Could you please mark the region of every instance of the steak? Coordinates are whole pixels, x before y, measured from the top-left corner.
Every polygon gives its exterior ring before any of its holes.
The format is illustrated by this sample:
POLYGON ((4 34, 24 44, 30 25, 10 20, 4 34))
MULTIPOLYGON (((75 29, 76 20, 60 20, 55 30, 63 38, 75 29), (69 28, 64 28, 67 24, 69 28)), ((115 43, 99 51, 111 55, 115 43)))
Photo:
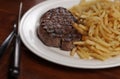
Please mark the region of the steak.
POLYGON ((70 50, 74 47, 73 42, 76 41, 81 40, 81 36, 80 32, 79 34, 77 30, 73 28, 72 23, 76 22, 77 21, 73 15, 72 15, 70 11, 69 12, 66 8, 58 7, 53 9, 52 9, 48 11, 44 14, 43 15, 40 19, 40 26, 38 28, 37 32, 38 36, 45 45, 55 47, 62 48, 60 49, 68 51, 70 50))

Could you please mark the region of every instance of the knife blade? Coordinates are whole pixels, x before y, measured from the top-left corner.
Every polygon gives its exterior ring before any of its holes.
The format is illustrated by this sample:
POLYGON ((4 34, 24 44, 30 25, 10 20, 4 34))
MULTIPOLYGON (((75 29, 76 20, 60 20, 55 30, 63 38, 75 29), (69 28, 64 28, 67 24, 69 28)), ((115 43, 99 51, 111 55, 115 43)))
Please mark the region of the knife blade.
POLYGON ((21 42, 19 34, 18 29, 20 25, 20 21, 22 12, 22 5, 23 7, 22 1, 20 4, 18 18, 18 23, 16 35, 15 47, 14 50, 13 56, 12 60, 13 58, 12 64, 11 64, 9 69, 9 73, 11 77, 17 79, 17 78, 20 73, 20 46, 21 42))

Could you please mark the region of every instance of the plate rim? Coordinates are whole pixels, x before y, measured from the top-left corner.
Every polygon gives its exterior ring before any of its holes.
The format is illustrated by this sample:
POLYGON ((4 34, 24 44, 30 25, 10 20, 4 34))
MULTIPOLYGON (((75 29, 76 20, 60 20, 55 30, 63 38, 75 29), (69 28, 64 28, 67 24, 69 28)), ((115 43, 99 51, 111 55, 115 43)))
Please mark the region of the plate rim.
MULTIPOLYGON (((120 63, 117 63, 112 65, 100 66, 92 67, 94 66, 86 66, 82 67, 84 66, 80 66, 76 65, 78 66, 74 65, 68 64, 61 62, 63 63, 59 62, 59 64, 57 60, 52 61, 54 60, 52 59, 46 58, 43 56, 41 56, 34 52, 38 52, 35 50, 31 50, 32 47, 28 46, 28 45, 25 41, 22 35, 21 34, 21 30, 22 22, 23 24, 25 19, 28 15, 29 17, 30 12, 34 10, 34 9, 40 7, 38 6, 42 5, 52 2, 50 0, 48 1, 44 1, 38 4, 37 4, 28 10, 23 16, 20 22, 20 25, 19 30, 20 36, 22 41, 25 45, 31 52, 39 57, 41 57, 41 58, 51 62, 54 63, 65 66, 73 68, 77 68, 81 69, 79 68, 84 69, 102 69, 109 68, 113 67, 111 68, 115 67, 120 66, 120 63)), ((62 1, 67 1, 69 0, 64 0, 58 1, 54 0, 54 2, 62 2, 60 1, 64 2, 62 1)), ((76 1, 77 1, 78 0, 76 0, 76 1)))

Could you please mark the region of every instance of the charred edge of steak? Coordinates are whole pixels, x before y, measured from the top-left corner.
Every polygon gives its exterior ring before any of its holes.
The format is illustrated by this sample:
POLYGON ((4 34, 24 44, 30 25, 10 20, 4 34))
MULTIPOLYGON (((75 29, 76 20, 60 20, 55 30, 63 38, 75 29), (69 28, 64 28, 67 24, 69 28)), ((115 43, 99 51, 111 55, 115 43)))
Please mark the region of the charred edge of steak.
POLYGON ((78 31, 74 29, 72 25, 72 23, 77 21, 70 11, 69 12, 66 8, 58 7, 59 8, 55 8, 48 11, 41 17, 40 22, 40 27, 38 29, 38 35, 40 39, 41 39, 44 44, 48 46, 59 47, 64 50, 68 50, 67 51, 72 49, 75 46, 71 43, 78 40, 81 40, 81 34, 77 32, 78 31))

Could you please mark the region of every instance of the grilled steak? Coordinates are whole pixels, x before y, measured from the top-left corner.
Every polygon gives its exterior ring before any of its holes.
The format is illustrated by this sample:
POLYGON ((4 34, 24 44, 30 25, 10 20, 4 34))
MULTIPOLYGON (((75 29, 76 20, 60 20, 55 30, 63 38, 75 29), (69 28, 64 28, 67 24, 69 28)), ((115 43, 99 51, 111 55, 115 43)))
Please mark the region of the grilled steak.
POLYGON ((76 30, 72 27, 72 23, 77 21, 76 20, 74 17, 66 8, 58 7, 59 8, 55 8, 48 11, 40 18, 40 25, 38 29, 38 33, 37 31, 39 37, 44 44, 48 46, 57 47, 61 48, 62 49, 67 51, 71 50, 74 46, 72 43, 75 41, 80 40, 81 38, 81 34, 76 31, 78 30, 76 30))

